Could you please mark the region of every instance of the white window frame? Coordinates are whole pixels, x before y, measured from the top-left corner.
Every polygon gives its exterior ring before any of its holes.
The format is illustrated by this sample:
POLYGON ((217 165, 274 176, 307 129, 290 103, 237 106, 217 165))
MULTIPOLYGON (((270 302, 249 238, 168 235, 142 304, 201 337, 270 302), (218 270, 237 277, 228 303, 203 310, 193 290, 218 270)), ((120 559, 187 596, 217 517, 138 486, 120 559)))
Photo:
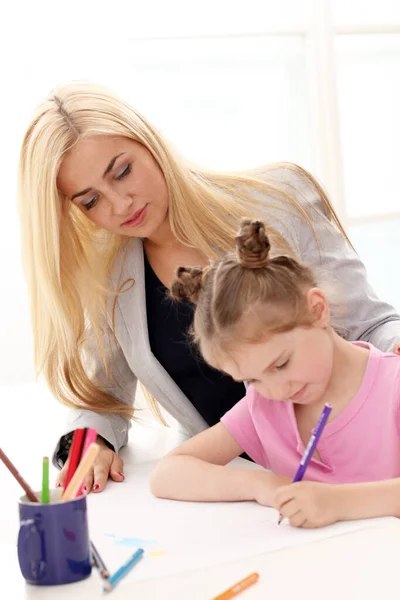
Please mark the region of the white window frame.
POLYGON ((400 34, 400 24, 395 24, 335 26, 331 8, 332 0, 310 0, 311 17, 309 26, 281 28, 267 27, 261 31, 250 32, 192 35, 133 37, 130 41, 156 41, 178 39, 221 39, 264 36, 300 36, 304 38, 306 53, 306 65, 308 80, 312 129, 310 133, 313 142, 314 154, 315 174, 329 193, 338 215, 345 229, 358 224, 392 220, 400 217, 400 211, 379 213, 357 216, 350 216, 347 209, 344 188, 344 179, 342 153, 342 145, 340 137, 340 120, 336 71, 335 38, 340 35, 381 35, 400 34))

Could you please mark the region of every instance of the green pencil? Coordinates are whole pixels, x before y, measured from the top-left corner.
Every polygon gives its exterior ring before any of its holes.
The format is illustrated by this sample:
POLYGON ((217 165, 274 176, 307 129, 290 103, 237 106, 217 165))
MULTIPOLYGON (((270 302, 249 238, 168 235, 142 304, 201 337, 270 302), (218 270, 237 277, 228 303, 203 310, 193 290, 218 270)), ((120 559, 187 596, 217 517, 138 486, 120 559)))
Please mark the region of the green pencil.
POLYGON ((44 504, 48 504, 50 500, 49 489, 49 458, 44 456, 43 460, 42 473, 42 485, 41 502, 44 504))

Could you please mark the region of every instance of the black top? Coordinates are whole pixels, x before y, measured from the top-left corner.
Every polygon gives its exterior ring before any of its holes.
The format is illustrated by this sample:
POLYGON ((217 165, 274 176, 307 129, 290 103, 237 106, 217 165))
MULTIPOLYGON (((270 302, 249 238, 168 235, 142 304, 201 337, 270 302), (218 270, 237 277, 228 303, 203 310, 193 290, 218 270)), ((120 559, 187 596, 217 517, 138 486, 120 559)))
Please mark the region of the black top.
POLYGON ((148 331, 151 350, 160 363, 182 391, 210 426, 219 422, 220 418, 240 400, 246 393, 244 384, 235 382, 232 378, 208 366, 201 357, 195 345, 190 342, 189 332, 193 319, 193 305, 186 301, 176 302, 168 298, 168 291, 154 272, 145 255, 145 284, 148 331))
MULTIPOLYGON (((160 281, 154 272, 145 255, 145 284, 148 331, 151 350, 160 363, 210 426, 219 422, 220 418, 242 398, 246 392, 244 384, 235 382, 231 378, 212 368, 205 363, 194 345, 190 343, 188 334, 193 318, 193 305, 187 301, 175 302, 168 298, 168 290, 160 281)), ((61 438, 59 450, 56 459, 61 469, 67 459, 69 450, 72 443, 73 432, 61 438)), ((104 440, 109 447, 114 450, 108 442, 104 440)), ((250 458, 245 454, 241 455, 245 458, 250 458)))

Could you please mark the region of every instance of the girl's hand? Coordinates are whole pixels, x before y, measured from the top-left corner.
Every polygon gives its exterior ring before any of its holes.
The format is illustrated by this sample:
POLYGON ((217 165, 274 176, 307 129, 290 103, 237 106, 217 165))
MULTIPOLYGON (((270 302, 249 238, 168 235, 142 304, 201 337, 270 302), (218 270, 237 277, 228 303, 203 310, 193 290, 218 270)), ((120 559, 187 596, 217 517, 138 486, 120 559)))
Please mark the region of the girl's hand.
POLYGON ((254 500, 260 505, 269 507, 274 506, 274 500, 277 490, 284 486, 287 487, 291 480, 287 477, 277 475, 271 472, 265 471, 254 471, 255 480, 254 481, 254 500))
POLYGON ((275 494, 274 505, 280 513, 289 520, 290 525, 295 527, 312 528, 316 528, 329 525, 339 520, 340 508, 340 499, 339 486, 307 481, 294 483, 280 488, 275 494))
MULTIPOLYGON (((119 455, 114 452, 107 446, 102 438, 98 436, 96 443, 100 445, 100 451, 94 465, 87 475, 84 481, 84 492, 88 493, 91 491, 96 492, 100 492, 104 489, 109 477, 116 482, 122 482, 125 478, 123 472, 123 462, 119 455)), ((68 459, 57 477, 57 487, 64 487, 65 478, 67 473, 68 465, 68 459)))

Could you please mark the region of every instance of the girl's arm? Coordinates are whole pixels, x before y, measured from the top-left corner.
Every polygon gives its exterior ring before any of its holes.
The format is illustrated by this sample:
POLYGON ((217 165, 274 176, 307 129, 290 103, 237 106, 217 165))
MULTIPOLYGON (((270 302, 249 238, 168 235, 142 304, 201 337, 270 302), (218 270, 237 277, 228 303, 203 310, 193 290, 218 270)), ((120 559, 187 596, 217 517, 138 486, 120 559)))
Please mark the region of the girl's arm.
POLYGON ((221 422, 185 442, 162 459, 152 474, 150 484, 152 493, 158 497, 189 501, 248 501, 255 500, 261 504, 271 506, 276 492, 279 486, 289 482, 288 478, 283 478, 266 471, 225 467, 225 465, 242 453, 242 449, 221 422))
POLYGON ((364 483, 350 484, 346 484, 338 486, 338 512, 339 520, 349 520, 388 516, 400 517, 400 478, 395 479, 364 483))

